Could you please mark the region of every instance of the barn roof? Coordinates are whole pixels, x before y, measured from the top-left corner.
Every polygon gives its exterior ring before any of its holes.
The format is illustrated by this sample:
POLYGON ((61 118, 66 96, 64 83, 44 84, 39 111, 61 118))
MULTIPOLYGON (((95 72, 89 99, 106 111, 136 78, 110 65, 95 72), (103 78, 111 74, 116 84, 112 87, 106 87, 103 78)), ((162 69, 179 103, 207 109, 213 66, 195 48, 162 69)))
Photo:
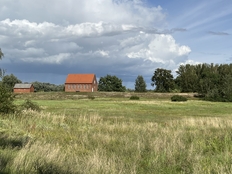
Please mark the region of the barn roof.
POLYGON ((95 74, 68 74, 67 78, 66 79, 65 83, 92 83, 95 77, 95 74))
POLYGON ((15 84, 14 88, 31 88, 32 84, 15 84))

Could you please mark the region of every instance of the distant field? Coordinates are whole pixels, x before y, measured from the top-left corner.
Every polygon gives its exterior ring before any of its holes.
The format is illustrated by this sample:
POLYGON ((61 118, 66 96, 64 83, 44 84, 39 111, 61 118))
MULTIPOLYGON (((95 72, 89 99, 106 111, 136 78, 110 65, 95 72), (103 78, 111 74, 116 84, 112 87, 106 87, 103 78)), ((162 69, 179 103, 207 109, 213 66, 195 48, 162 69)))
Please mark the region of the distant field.
POLYGON ((179 94, 188 97, 192 99, 196 99, 192 96, 195 94, 191 93, 158 93, 150 92, 144 93, 124 92, 95 92, 91 93, 77 92, 74 93, 70 92, 71 93, 63 92, 34 92, 36 93, 24 94, 17 94, 17 97, 15 97, 19 99, 21 98, 26 99, 24 98, 38 99, 42 99, 47 100, 52 99, 50 100, 69 99, 87 99, 89 95, 90 96, 94 96, 97 98, 113 99, 116 98, 128 98, 133 95, 135 95, 145 99, 170 99, 170 96, 177 94, 179 94))
POLYGON ((28 98, 34 101, 40 105, 46 112, 51 112, 56 114, 73 115, 78 115, 94 113, 99 115, 105 118, 116 117, 124 117, 125 119, 132 118, 135 120, 154 121, 158 122, 173 119, 181 119, 187 117, 222 117, 231 116, 231 111, 232 107, 231 103, 208 102, 199 100, 193 97, 193 93, 189 93, 179 94, 188 97, 188 102, 171 102, 171 97, 175 94, 167 93, 34 93, 30 95, 21 95, 17 96, 17 103, 21 103, 24 99, 28 98), (140 96, 140 100, 132 100, 128 99, 133 95, 140 96), (89 100, 90 96, 94 96, 94 100, 90 99, 89 100))
POLYGON ((41 106, 43 112, 25 111, 20 115, 0 116, 0 173, 121 173, 224 173, 232 173, 232 137, 231 133, 232 129, 232 103, 209 102, 203 101, 193 97, 193 94, 181 94, 188 98, 188 102, 171 102, 170 97, 175 94, 146 93, 36 93, 31 94, 16 95, 16 104, 22 103, 25 99, 29 99, 41 106), (136 95, 140 97, 140 100, 128 100, 131 95, 136 95))

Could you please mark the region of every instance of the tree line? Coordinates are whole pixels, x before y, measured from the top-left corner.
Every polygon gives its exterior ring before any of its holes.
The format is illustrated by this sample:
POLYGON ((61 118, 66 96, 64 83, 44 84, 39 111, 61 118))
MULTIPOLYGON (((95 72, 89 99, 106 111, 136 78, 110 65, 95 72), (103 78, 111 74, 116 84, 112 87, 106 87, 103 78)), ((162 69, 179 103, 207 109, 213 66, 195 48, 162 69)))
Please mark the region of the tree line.
MULTIPOLYGON (((204 64, 190 65, 192 64, 180 65, 176 73, 175 79, 170 69, 157 68, 151 78, 151 86, 155 87, 154 92, 192 92, 196 93, 200 96, 207 100, 216 101, 232 101, 232 64, 212 64, 202 63, 204 64)), ((100 77, 98 85, 98 91, 111 91, 122 92, 126 91, 126 87, 122 85, 122 80, 116 76, 107 74, 105 77, 100 77)), ((35 81, 37 82, 32 82, 34 86, 36 91, 64 91, 64 85, 58 85, 47 83, 39 82, 35 81)), ((4 70, 0 68, 0 77, 2 80, 0 82, 6 86, 12 91, 15 84, 18 83, 23 83, 19 79, 12 74, 4 76, 4 70)), ((142 75, 138 75, 135 81, 135 87, 133 91, 138 92, 147 92, 146 83, 142 75)), ((4 55, 0 48, 0 61, 4 55)))
MULTIPOLYGON (((151 78, 151 85, 155 88, 154 92, 192 92, 198 94, 197 96, 204 98, 205 100, 214 101, 219 101, 232 102, 232 64, 216 64, 210 63, 212 64, 202 63, 204 64, 190 65, 192 64, 180 65, 176 73, 176 77, 173 76, 171 70, 161 68, 157 68, 154 72, 153 76, 151 78)), ((125 88, 122 88, 121 84, 122 80, 115 77, 108 75, 105 77, 100 78, 99 85, 99 91, 125 91, 125 88), (109 86, 114 85, 115 88, 109 86)), ((146 92, 146 83, 140 74, 135 81, 135 92, 146 92)))
POLYGON ((174 91, 185 92, 192 92, 196 93, 200 96, 207 100, 212 101, 227 101, 232 102, 232 64, 212 64, 214 63, 209 64, 205 63, 203 64, 192 65, 188 64, 184 65, 180 65, 176 72, 177 76, 174 78, 170 70, 162 69, 156 69, 152 78, 153 83, 151 84, 156 86, 154 91, 161 92, 170 92, 174 91))
POLYGON ((215 101, 227 101, 231 102, 232 100, 232 64, 212 64, 214 63, 208 64, 204 63, 204 64, 191 65, 189 64, 185 65, 181 65, 176 73, 177 73, 177 76, 175 80, 175 83, 179 88, 181 92, 195 92, 202 96, 203 97, 208 100, 215 101))
MULTIPOLYGON (((36 82, 31 82, 31 84, 33 84, 35 91, 36 92, 48 92, 57 91, 55 92, 60 91, 64 91, 64 87, 63 83, 62 85, 56 85, 54 84, 41 82, 35 81, 36 82)), ((15 75, 11 74, 10 75, 6 75, 2 77, 2 79, 1 83, 5 85, 10 91, 13 91, 14 85, 18 83, 22 83, 22 81, 18 79, 15 75)), ((24 82, 24 84, 28 84, 28 82, 24 82)))

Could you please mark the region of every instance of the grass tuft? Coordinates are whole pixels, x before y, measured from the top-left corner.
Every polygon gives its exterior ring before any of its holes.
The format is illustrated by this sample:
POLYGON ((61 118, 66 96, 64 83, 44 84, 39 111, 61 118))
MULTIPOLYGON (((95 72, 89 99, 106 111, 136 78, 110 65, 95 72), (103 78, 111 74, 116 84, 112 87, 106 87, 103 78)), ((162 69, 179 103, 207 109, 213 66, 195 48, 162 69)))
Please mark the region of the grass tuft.
POLYGON ((138 100, 141 99, 137 96, 134 96, 134 95, 130 97, 130 100, 138 100))

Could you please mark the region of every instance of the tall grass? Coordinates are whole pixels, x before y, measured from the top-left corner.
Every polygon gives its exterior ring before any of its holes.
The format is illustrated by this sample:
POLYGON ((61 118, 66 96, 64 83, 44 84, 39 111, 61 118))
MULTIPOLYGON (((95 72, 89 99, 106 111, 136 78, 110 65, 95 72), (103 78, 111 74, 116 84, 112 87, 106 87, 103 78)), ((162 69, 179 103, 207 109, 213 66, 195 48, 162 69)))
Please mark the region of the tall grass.
POLYGON ((0 144, 0 173, 89 173, 146 173, 232 173, 232 120, 227 117, 201 117, 195 118, 191 117, 182 119, 172 120, 168 120, 160 123, 148 121, 140 122, 136 122, 132 119, 126 119, 123 117, 113 117, 106 119, 96 113, 67 116, 63 114, 55 114, 44 112, 37 112, 29 110, 23 112, 21 116, 12 115, 8 116, 0 117, 0 140, 5 143, 0 144), (20 142, 15 144, 13 140, 20 142))

